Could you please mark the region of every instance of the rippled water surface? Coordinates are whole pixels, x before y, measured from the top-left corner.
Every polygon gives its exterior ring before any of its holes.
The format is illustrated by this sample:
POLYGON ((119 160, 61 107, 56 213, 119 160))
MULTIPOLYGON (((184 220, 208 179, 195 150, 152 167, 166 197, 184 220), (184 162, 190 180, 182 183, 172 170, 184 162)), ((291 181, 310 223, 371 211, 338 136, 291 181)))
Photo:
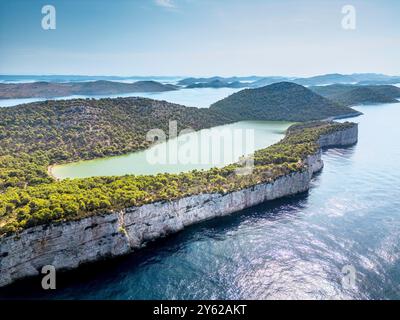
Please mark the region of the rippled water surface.
POLYGON ((314 299, 369 298, 384 299, 400 297, 400 104, 358 107, 365 114, 353 120, 360 123, 359 144, 346 149, 332 149, 324 153, 325 169, 313 180, 313 188, 306 194, 265 204, 228 217, 217 219, 191 227, 184 231, 150 245, 145 249, 129 256, 104 263, 87 266, 78 271, 58 276, 58 289, 50 294, 37 290, 41 281, 36 279, 16 285, 0 293, 2 297, 14 297, 80 299, 179 299, 183 298, 210 299, 214 298, 229 299, 291 299, 306 298, 314 299), (347 265, 353 266, 356 271, 355 287, 346 288, 342 286, 342 268, 347 265))

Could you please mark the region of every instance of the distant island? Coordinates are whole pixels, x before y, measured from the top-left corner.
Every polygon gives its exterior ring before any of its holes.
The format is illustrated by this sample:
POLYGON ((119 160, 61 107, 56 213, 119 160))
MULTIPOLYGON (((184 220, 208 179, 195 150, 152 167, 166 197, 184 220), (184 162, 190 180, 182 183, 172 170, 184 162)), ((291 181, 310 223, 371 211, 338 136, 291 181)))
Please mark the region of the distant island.
POLYGON ((400 97, 400 88, 392 85, 353 85, 333 84, 335 85, 323 86, 318 86, 310 87, 311 90, 327 98, 347 106, 364 104, 385 103, 396 103, 400 97))
POLYGON ((190 89, 195 88, 242 88, 247 86, 246 84, 238 81, 230 82, 219 80, 211 80, 213 81, 206 82, 194 83, 186 86, 186 88, 190 89))
POLYGON ((217 102, 210 106, 210 109, 225 114, 229 114, 239 120, 252 120, 256 119, 261 120, 294 121, 305 121, 316 120, 339 117, 353 116, 361 114, 360 112, 332 101, 317 94, 309 89, 297 84, 289 82, 282 82, 255 89, 245 89, 217 102))
POLYGON ((273 76, 259 77, 261 76, 238 77, 223 77, 217 76, 206 78, 186 78, 179 81, 178 85, 187 87, 188 88, 209 88, 234 87, 238 88, 242 87, 253 88, 257 88, 279 82, 287 81, 306 86, 322 86, 334 84, 347 84, 368 85, 391 84, 395 84, 400 83, 400 76, 390 76, 382 74, 368 73, 357 73, 348 75, 336 73, 332 74, 327 74, 309 77, 293 77, 273 76))
POLYGON ((185 78, 179 81, 177 84, 181 86, 189 86, 202 84, 204 85, 217 81, 221 83, 225 83, 226 84, 234 82, 239 82, 244 83, 248 82, 250 83, 262 79, 263 77, 258 76, 236 77, 225 77, 215 76, 213 77, 206 77, 194 78, 196 77, 185 78))
POLYGON ((126 83, 103 80, 97 80, 99 81, 76 82, 64 82, 60 83, 56 82, 44 82, 22 83, 0 83, 0 99, 34 98, 36 97, 43 98, 43 97, 48 98, 61 97, 75 95, 102 95, 141 92, 160 92, 176 90, 176 86, 169 84, 164 84, 154 81, 139 81, 132 83, 126 83))

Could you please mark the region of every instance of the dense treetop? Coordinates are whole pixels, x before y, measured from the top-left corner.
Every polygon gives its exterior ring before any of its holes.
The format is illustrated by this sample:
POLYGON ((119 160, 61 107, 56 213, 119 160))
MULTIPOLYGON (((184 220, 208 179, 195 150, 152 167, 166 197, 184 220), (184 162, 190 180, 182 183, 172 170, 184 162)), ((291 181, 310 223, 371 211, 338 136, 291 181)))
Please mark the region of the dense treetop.
POLYGON ((122 154, 147 147, 151 143, 146 138, 146 134, 149 130, 158 128, 164 130, 168 134, 169 120, 177 120, 179 130, 189 128, 197 130, 231 122, 231 119, 216 112, 205 109, 191 108, 171 103, 143 98, 117 98, 115 99, 83 99, 48 101, 22 105, 16 107, 0 109, 0 155, 9 155, 23 152, 28 153, 39 151, 46 152, 51 162, 71 161, 81 159, 88 159, 110 155, 122 154))

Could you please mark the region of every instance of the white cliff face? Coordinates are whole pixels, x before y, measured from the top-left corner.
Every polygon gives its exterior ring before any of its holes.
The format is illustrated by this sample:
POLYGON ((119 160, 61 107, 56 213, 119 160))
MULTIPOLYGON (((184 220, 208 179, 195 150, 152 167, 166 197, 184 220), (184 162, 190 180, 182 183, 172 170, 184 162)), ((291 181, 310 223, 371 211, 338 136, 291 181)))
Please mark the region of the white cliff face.
MULTIPOLYGON (((0 286, 4 286, 18 279, 39 274, 43 265, 52 265, 59 271, 77 268, 80 264, 129 253, 140 248, 148 242, 181 230, 190 225, 209 219, 230 214, 262 203, 266 201, 300 193, 309 190, 312 174, 322 169, 321 150, 314 155, 310 156, 306 159, 307 167, 304 171, 292 173, 281 177, 270 183, 259 184, 249 188, 225 194, 199 194, 172 201, 155 203, 126 209, 101 216, 88 217, 81 220, 35 227, 25 230, 17 235, 13 235, 0 239, 0 286)), ((320 137, 320 147, 351 145, 357 141, 357 127, 320 137)))
POLYGON ((358 125, 354 125, 353 127, 343 130, 331 133, 326 135, 322 135, 318 140, 319 144, 322 148, 326 148, 338 146, 346 146, 351 145, 356 143, 358 139, 358 125))

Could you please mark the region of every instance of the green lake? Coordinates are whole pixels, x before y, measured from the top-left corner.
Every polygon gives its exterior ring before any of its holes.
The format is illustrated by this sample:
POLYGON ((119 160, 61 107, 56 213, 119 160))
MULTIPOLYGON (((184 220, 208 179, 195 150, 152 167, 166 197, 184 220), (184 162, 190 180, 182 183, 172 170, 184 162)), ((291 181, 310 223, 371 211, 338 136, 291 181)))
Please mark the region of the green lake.
POLYGON ((132 153, 126 155, 110 157, 55 166, 52 169, 52 174, 58 179, 91 177, 96 176, 118 176, 130 174, 139 175, 165 173, 178 173, 198 169, 208 169, 214 167, 220 167, 238 161, 242 155, 248 155, 256 150, 264 148, 277 142, 284 137, 286 129, 292 124, 288 122, 253 121, 242 121, 196 132, 187 133, 157 144, 146 150, 132 153))

